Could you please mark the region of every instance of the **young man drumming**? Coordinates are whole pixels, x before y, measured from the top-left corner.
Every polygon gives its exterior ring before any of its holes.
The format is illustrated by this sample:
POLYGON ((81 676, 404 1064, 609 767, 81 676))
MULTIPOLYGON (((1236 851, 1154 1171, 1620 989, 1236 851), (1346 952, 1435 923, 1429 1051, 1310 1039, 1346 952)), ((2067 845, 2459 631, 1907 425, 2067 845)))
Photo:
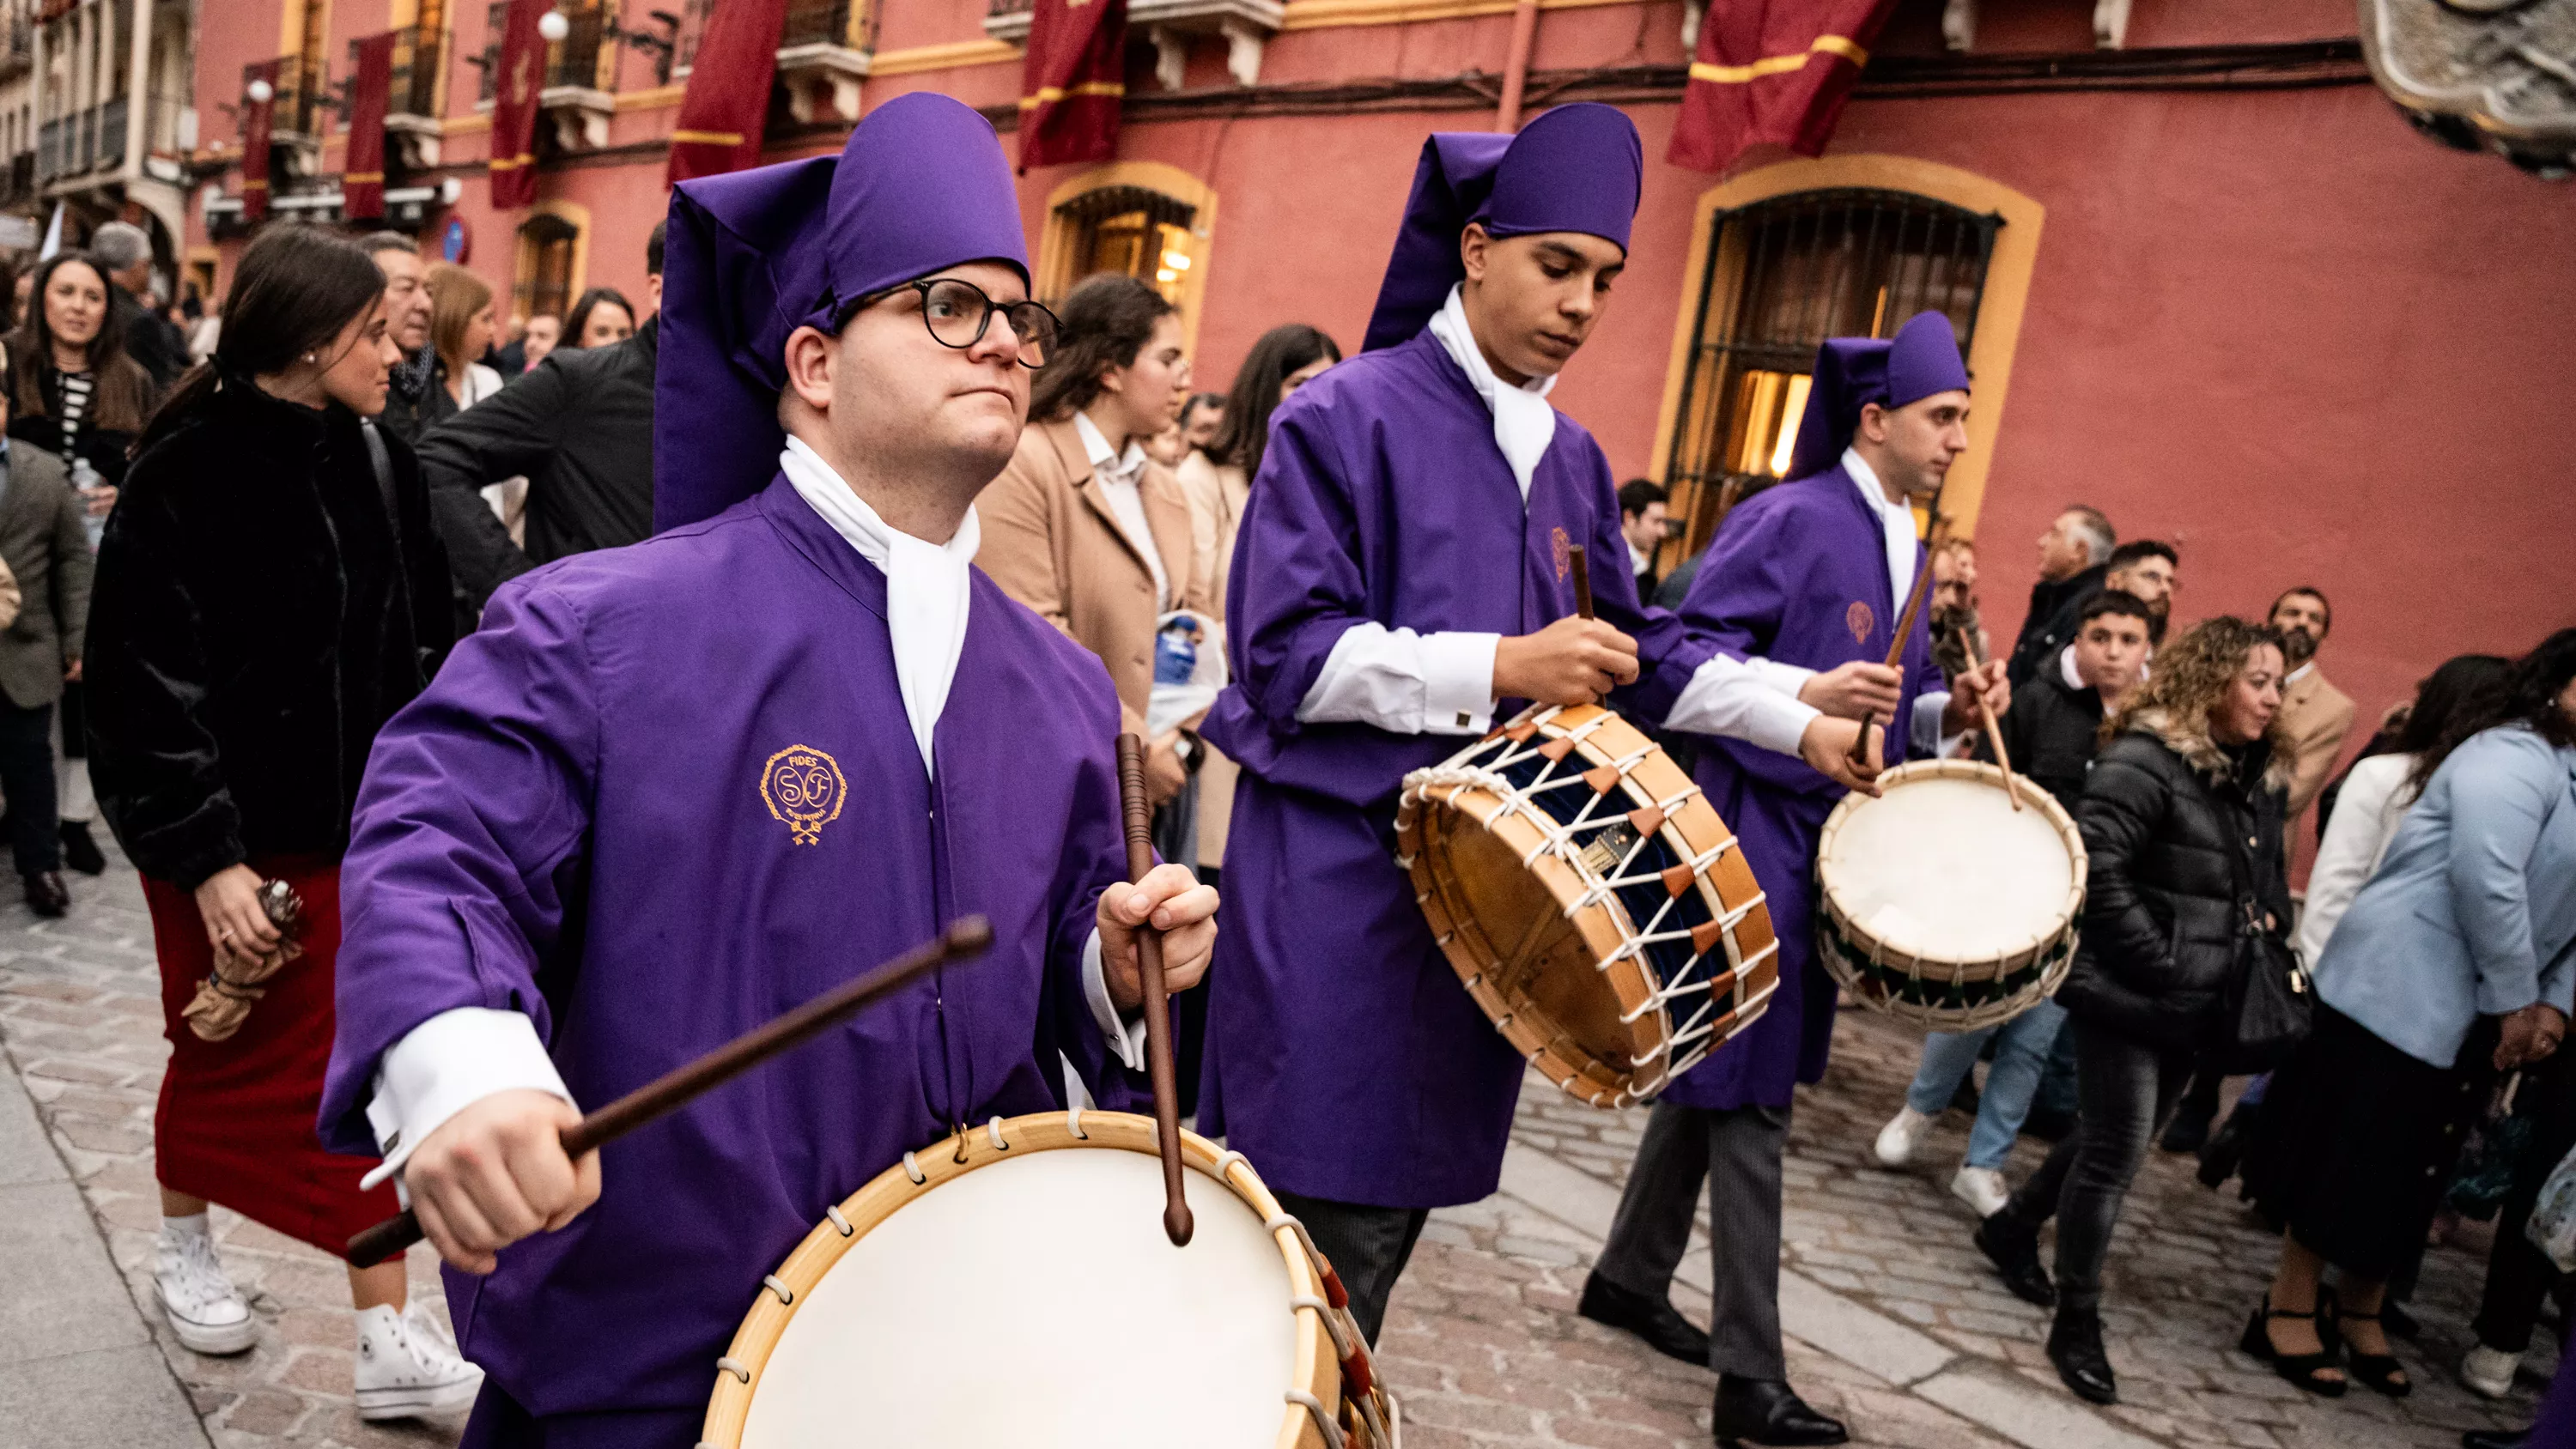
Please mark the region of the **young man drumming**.
POLYGON ((1012 177, 989 124, 954 100, 917 93, 870 112, 842 154, 688 183, 674 200, 661 357, 656 539, 561 561, 510 581, 430 689, 379 736, 344 873, 348 920, 324 1137, 347 1150, 382 1150, 444 1259, 464 1350, 488 1372, 466 1445, 681 1449, 695 1442, 716 1360, 766 1275, 829 1207, 913 1150, 974 1121, 1061 1106, 1060 1054, 1094 1079, 1135 1051, 1117 1012, 1139 996, 1132 930, 1167 925, 1170 984, 1196 981, 1213 937, 1214 894, 1171 865, 1126 884, 1113 758, 1118 706, 1101 664, 972 570, 975 496, 1012 455, 1052 319, 1031 303, 1012 177), (619 1141, 612 1164, 567 1160, 556 1134, 579 1115, 907 949, 967 912, 990 917, 997 941, 984 959, 935 973, 777 1063, 619 1141))
POLYGON ((1596 442, 1545 400, 1558 374, 1587 339, 1622 268, 1643 165, 1635 128, 1612 107, 1574 104, 1540 115, 1516 136, 1435 134, 1427 144, 1362 355, 1329 370, 1280 407, 1239 533, 1227 610, 1234 677, 1203 732, 1241 767, 1225 870, 1230 902, 1222 963, 1213 971, 1200 1124, 1248 1155, 1337 1266, 1371 1338, 1429 1210, 1493 1192, 1523 1070, 1521 1058, 1484 1018, 1436 946, 1392 849, 1396 795, 1407 771, 1436 763, 1528 701, 1610 704, 1652 722, 1743 736, 1858 780, 1843 759, 1860 726, 1825 719, 1636 599, 1613 477, 1596 442), (1581 544, 1592 558, 1598 620, 1576 619, 1567 549, 1581 544))

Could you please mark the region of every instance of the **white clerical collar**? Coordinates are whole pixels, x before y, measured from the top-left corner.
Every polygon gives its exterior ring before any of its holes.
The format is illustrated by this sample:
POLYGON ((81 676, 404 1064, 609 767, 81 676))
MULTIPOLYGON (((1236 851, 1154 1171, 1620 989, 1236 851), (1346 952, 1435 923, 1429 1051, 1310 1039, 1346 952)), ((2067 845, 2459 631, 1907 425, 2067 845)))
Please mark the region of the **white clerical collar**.
POLYGON ((1854 449, 1846 448, 1839 462, 1875 516, 1881 521, 1891 582, 1891 597, 1901 608, 1913 585, 1917 543, 1913 510, 1906 502, 1889 500, 1878 476, 1854 449))
POLYGON ((2283 680, 2284 688, 2294 685, 2314 670, 2315 666, 2313 657, 2307 662, 2289 672, 2283 680))
POLYGON ((781 471, 800 497, 886 578, 888 629, 897 678, 908 721, 927 770, 935 773, 933 740, 963 649, 972 590, 970 566, 980 543, 980 521, 970 505, 950 542, 940 546, 893 528, 801 439, 789 437, 780 458, 781 471))
POLYGON ((1553 439, 1557 413, 1546 400, 1557 380, 1554 375, 1536 378, 1515 388, 1502 383, 1476 344, 1463 304, 1462 285, 1454 285, 1442 310, 1432 318, 1428 329, 1462 370, 1493 416, 1495 440, 1515 478, 1525 504, 1531 488, 1535 468, 1553 439))
POLYGON ((1095 474, 1110 483, 1134 484, 1148 458, 1141 444, 1131 440, 1123 455, 1113 448, 1106 436, 1085 412, 1075 411, 1075 425, 1095 474))

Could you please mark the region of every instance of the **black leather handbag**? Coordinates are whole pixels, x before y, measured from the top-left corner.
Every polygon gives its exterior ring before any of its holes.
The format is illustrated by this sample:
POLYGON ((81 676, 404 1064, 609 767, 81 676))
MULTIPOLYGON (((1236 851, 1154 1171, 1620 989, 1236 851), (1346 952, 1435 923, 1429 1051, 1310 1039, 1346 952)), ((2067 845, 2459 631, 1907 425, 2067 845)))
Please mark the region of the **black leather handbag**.
POLYGON ((2254 873, 2245 848, 2231 831, 2230 854, 2237 900, 2235 950, 2224 998, 2224 1036, 2214 1052, 2227 1075, 2267 1072, 2285 1064, 2307 1037, 2313 1025, 2314 997, 2309 981, 2277 923, 2267 923, 2254 883, 2254 873))

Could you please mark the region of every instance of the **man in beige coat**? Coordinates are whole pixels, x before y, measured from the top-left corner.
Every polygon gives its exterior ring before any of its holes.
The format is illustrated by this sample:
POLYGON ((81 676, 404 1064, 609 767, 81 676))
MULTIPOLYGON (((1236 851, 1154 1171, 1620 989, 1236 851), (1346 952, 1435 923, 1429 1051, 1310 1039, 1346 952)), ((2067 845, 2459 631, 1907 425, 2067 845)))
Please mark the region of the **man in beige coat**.
POLYGON ((2326 680, 2314 659, 2330 629, 2331 607, 2320 590, 2302 585, 2281 595, 2272 608, 2268 622, 2283 635, 2285 661, 2289 670, 2285 679, 2278 727, 2288 741, 2295 767, 2288 794, 2285 834, 2295 840, 2297 824, 2329 778, 2357 713, 2354 701, 2326 680))
POLYGON ((1130 277, 1102 276, 1083 283, 1062 303, 1060 335, 1032 390, 1031 417, 1012 461, 976 502, 983 539, 975 562, 1005 590, 1103 659, 1118 692, 1125 728, 1147 738, 1148 797, 1158 805, 1186 784, 1188 744, 1177 727, 1149 736, 1145 722, 1154 684, 1157 620, 1177 608, 1215 615, 1206 580, 1197 575, 1190 506, 1173 473, 1147 456, 1144 444, 1171 424, 1188 392, 1190 373, 1177 316, 1157 292, 1130 277))

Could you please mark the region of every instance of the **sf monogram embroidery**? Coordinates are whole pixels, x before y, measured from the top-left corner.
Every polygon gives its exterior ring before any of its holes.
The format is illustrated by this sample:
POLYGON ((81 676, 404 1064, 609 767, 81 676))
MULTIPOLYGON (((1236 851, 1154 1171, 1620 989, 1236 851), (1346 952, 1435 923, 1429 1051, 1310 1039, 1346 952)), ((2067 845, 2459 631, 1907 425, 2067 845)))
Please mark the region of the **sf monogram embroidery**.
POLYGON ((1569 573, 1571 541, 1565 529, 1560 526, 1551 529, 1551 554, 1556 577, 1560 580, 1566 579, 1569 573))
POLYGON ((1874 627, 1874 613, 1865 602, 1855 601, 1849 605, 1846 615, 1847 625, 1856 643, 1866 643, 1874 627))
POLYGON ((847 782, 835 760, 824 750, 794 744, 771 755, 764 766, 760 783, 761 795, 772 816, 789 826, 794 844, 817 845, 822 827, 837 818, 847 798, 847 782))

